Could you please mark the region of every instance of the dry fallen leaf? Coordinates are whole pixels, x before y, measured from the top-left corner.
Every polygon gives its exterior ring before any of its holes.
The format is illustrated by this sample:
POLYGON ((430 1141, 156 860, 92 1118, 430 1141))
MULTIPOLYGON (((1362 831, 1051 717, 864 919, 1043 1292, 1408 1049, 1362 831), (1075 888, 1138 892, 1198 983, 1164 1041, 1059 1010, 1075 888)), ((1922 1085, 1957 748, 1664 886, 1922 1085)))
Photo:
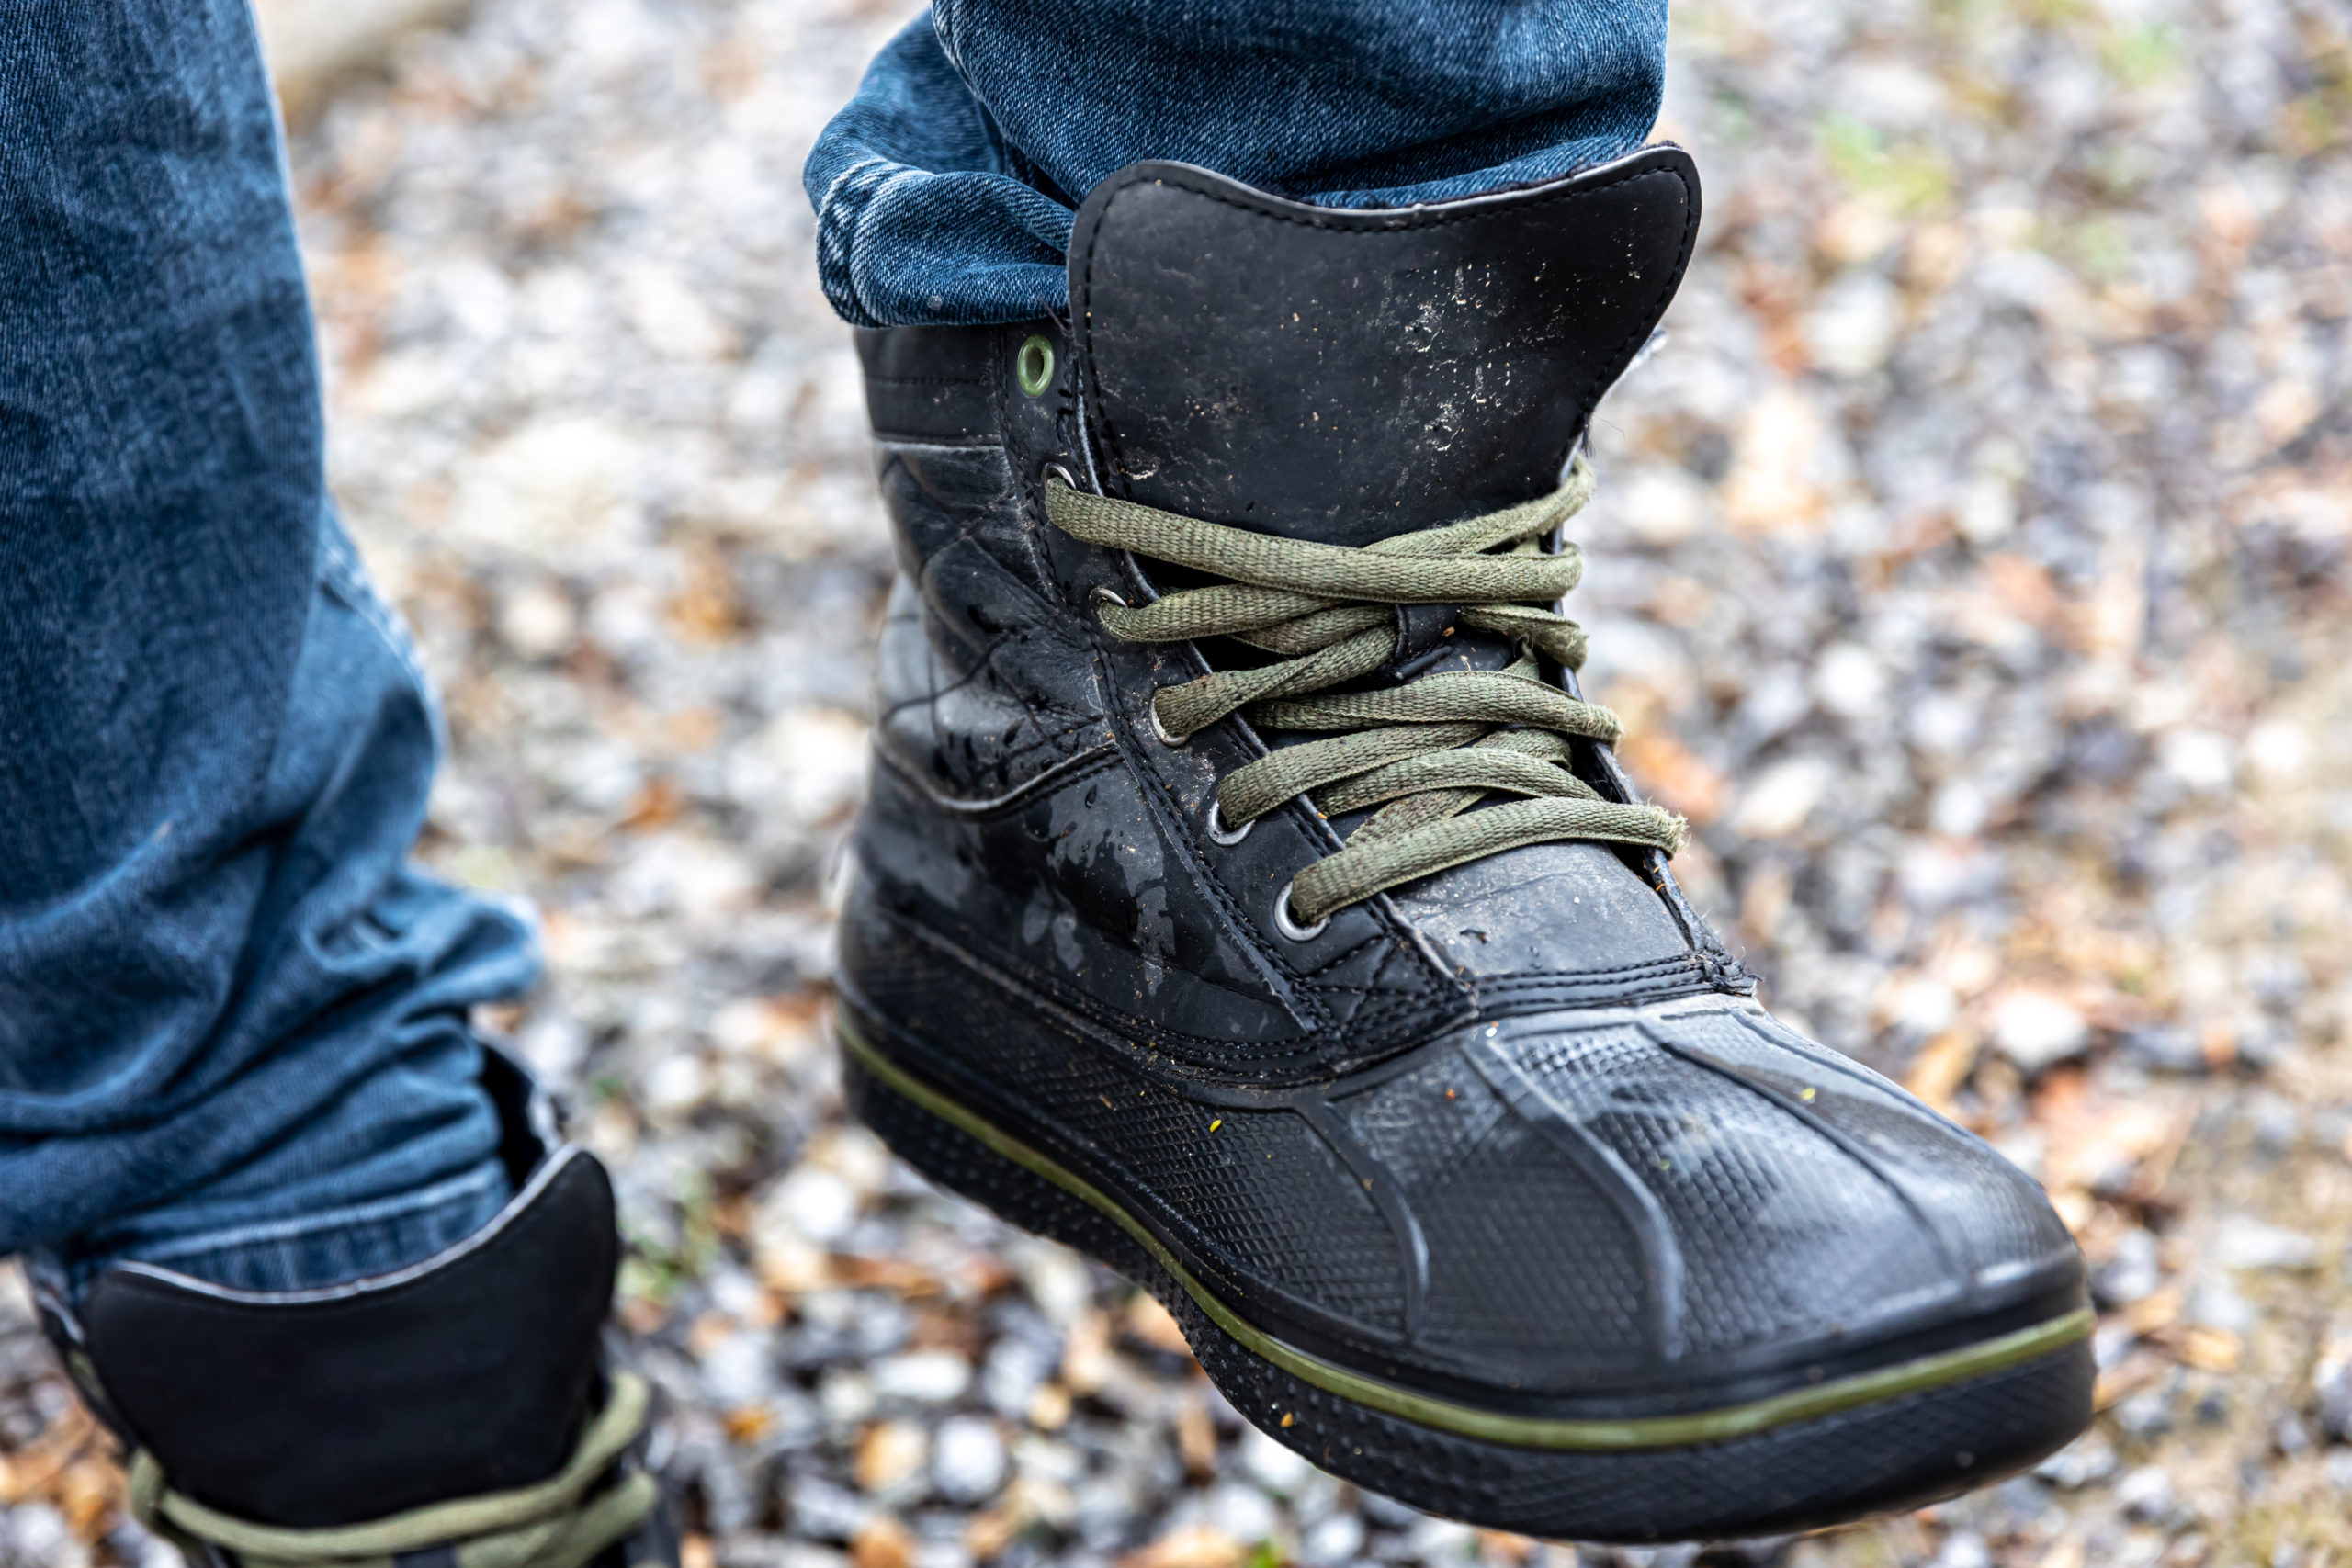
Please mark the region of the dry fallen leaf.
POLYGON ((1248 1546, 1234 1538, 1205 1525, 1175 1530, 1145 1547, 1118 1560, 1118 1568, 1237 1568, 1248 1555, 1248 1546))
POLYGON ((857 1530, 851 1540, 851 1559, 854 1568, 911 1568, 916 1541, 908 1528, 891 1516, 877 1513, 857 1530))
POLYGON ((2205 1371, 2226 1373, 2236 1370, 2243 1353, 2243 1343, 2236 1335, 2216 1328, 2192 1325, 2166 1336, 2162 1341, 2183 1364, 2205 1371))
POLYGON ((1115 1366, 1112 1349, 1112 1330, 1109 1317, 1098 1309, 1088 1309, 1073 1324, 1067 1337, 1061 1369, 1062 1381, 1072 1393, 1082 1396, 1100 1391, 1110 1379, 1115 1366))
POLYGON ((854 1465, 854 1476, 860 1488, 870 1495, 890 1491, 913 1476, 928 1460, 929 1437, 921 1426, 908 1421, 886 1421, 869 1427, 858 1441, 854 1465))
POLYGON ((965 1532, 965 1546, 977 1562, 986 1562, 997 1556, 1017 1538, 1025 1521, 1016 1509, 1008 1507, 982 1511, 973 1516, 965 1532))
POLYGON ((1940 1111, 1950 1111, 1959 1088, 1964 1083, 1975 1061, 1980 1043, 1973 1031, 1950 1030, 1929 1041, 1916 1055, 1905 1078, 1905 1087, 1928 1105, 1940 1111))
POLYGON ((1196 1482, 1206 1482, 1215 1476, 1218 1446, 1214 1423, 1202 1397, 1182 1399, 1176 1405, 1174 1419, 1179 1446, 1189 1476, 1196 1482))
POLYGON ((2053 1544, 2041 1558, 2036 1568, 2085 1568, 2087 1560, 2086 1548, 2080 1540, 2068 1537, 2053 1544))
POLYGON ((1480 1562, 1520 1564, 1527 1562, 1538 1544, 1525 1536, 1493 1529, 1480 1529, 1476 1533, 1480 1562))
POLYGON ((1068 1423, 1072 1412, 1073 1403, 1069 1390, 1057 1382, 1049 1382, 1039 1386, 1033 1396, 1026 1413, 1027 1421, 1041 1431, 1056 1431, 1068 1423))
POLYGON ((766 1405, 746 1405, 729 1412, 724 1419, 724 1427, 731 1441, 741 1444, 753 1444, 768 1435, 775 1426, 774 1412, 766 1405))
POLYGON ((1655 800, 1700 826, 1712 822, 1729 803, 1729 783, 1721 772, 1704 763, 1668 730, 1656 728, 1637 728, 1622 741, 1617 749, 1643 789, 1655 800))
POLYGON ((2134 1334, 2143 1337, 2167 1328, 2177 1322, 2183 1306, 2183 1293, 2179 1285, 2170 1283, 2124 1308, 2124 1320, 2134 1334))
POLYGON ((1125 1333, 1154 1349, 1189 1357, 1191 1352, 1181 1327, 1169 1311, 1158 1299, 1148 1292, 1137 1292, 1125 1313, 1125 1333))

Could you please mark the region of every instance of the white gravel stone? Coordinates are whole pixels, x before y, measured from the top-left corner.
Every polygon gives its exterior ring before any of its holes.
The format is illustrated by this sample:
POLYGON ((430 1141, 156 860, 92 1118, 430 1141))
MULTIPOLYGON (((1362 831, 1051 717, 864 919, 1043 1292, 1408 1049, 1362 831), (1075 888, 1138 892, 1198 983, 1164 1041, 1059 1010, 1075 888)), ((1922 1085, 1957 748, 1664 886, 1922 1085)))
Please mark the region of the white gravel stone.
POLYGON ((1353 1512, 1336 1513, 1322 1520, 1306 1532, 1300 1541, 1300 1557, 1303 1562, 1317 1565, 1336 1565, 1353 1560, 1363 1550, 1366 1532, 1362 1518, 1353 1512))
POLYGON ((790 1172, 761 1201, 762 1211, 787 1224, 794 1232, 814 1243, 827 1243, 839 1239, 855 1221, 859 1207, 857 1193, 839 1174, 805 1165, 790 1172))
POLYGON ((999 1339, 989 1351, 980 1373, 982 1397, 998 1415, 1009 1420, 1024 1419, 1038 1391, 1054 1369, 1055 1357, 1026 1338, 1009 1337, 999 1339))
POLYGON ((1826 710, 1851 721, 1874 717, 1881 713, 1885 692, 1885 672, 1879 656, 1862 645, 1849 642, 1836 644, 1824 650, 1815 664, 1812 684, 1816 699, 1826 710))
POLYGON ((1992 1035, 1996 1049, 2021 1070, 2030 1074, 2040 1072, 2080 1052, 2088 1039, 2089 1028, 2080 1010, 2066 1000, 2039 991, 2020 990, 2008 994, 1995 1007, 1992 1035))
POLYGON ((1416 1523, 1403 1543, 1403 1559, 1431 1568, 1464 1563, 1476 1553, 1476 1534, 1469 1527, 1452 1520, 1430 1517, 1416 1523))
POLYGON ((722 1408, 747 1406, 766 1399, 775 1390, 774 1343, 765 1334, 745 1331, 727 1335, 704 1350, 701 1364, 703 1386, 708 1397, 722 1408))
POLYGON ((2171 1511, 2174 1500, 2174 1486, 2170 1474, 2159 1464, 2147 1464, 2131 1471, 2116 1485, 2116 1497, 2129 1517, 2145 1522, 2159 1522, 2171 1511))
POLYGON ((1854 274, 1829 288, 1805 322, 1805 337, 1815 361, 1821 368, 1841 376, 1860 377, 1882 367, 1901 326, 1903 304, 1900 293, 1885 277, 1868 271, 1854 274))
POLYGON ((1788 836, 1799 829, 1833 784, 1834 771, 1826 761, 1814 757, 1799 757, 1781 761, 1762 772, 1746 790, 1732 820, 1734 830, 1750 839, 1777 839, 1788 836))
POLYGON ((1204 1499, 1204 1517, 1211 1527, 1235 1540, 1250 1545, 1273 1536, 1282 1520, 1277 1504, 1256 1487, 1233 1482, 1216 1486, 1204 1499))
POLYGON ((985 1502, 1001 1487, 1007 1469, 1008 1454, 995 1420, 969 1416, 951 1417, 941 1425, 933 1447, 932 1466, 934 1488, 950 1501, 971 1505, 985 1502))
POLYGON ((1243 1472, 1261 1488, 1276 1496, 1287 1496, 1312 1471, 1307 1459, 1254 1428, 1243 1437, 1237 1454, 1243 1472))
POLYGON ((93 1559, 87 1546, 75 1536, 62 1513, 44 1502, 15 1504, 0 1514, 0 1562, 10 1568, 87 1568, 93 1559))
POLYGON ((883 1397, 928 1404, 944 1404, 960 1398, 973 1379, 970 1360, 956 1351, 941 1349, 909 1352, 888 1357, 873 1364, 873 1377, 876 1389, 883 1397))
POLYGON ((2313 1237, 2245 1215, 2225 1216, 2214 1244, 2214 1259, 2224 1268, 2256 1270, 2298 1270, 2311 1269, 2319 1261, 2319 1245, 2313 1237))

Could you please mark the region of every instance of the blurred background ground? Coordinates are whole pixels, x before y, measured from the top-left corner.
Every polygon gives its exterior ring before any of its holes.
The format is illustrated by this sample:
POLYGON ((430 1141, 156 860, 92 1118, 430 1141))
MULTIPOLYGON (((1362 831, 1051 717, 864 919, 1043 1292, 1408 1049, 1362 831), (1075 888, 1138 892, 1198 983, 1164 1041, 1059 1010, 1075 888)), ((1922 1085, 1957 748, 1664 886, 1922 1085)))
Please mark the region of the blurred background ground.
MULTIPOLYGON (((1583 519, 1593 684, 1631 720, 1634 770, 1701 829, 1683 873, 1790 1017, 1947 1108, 2047 1183, 2097 1267, 2102 1413, 2096 1431, 2033 1474, 1927 1513, 1803 1541, 1581 1555, 1582 1563, 2099 1568, 2111 1564, 2352 1565, 2352 15, 2336 0, 1699 0, 1677 7, 1666 133, 1695 148, 1709 186, 1706 234, 1663 349, 1600 417, 1600 499, 1583 519)), ((868 647, 889 565, 848 341, 815 289, 798 166, 809 140, 908 8, 900 0, 492 0, 386 45, 365 7, 279 3, 271 19, 302 121, 292 152, 331 391, 333 478, 351 524, 445 688, 453 749, 423 853, 445 874, 543 908, 551 979, 531 1005, 494 1021, 571 1097, 581 1134, 615 1166, 632 1247, 622 1309, 673 1408, 660 1456, 690 1498, 689 1568, 1263 1568, 1374 1562, 1571 1568, 1577 1551, 1468 1532, 1351 1492, 1245 1429, 1203 1383, 1165 1317, 1113 1278, 927 1190, 842 1118, 822 1019, 827 875, 861 793, 868 647)), ((0 1563, 53 1568, 161 1558, 120 1514, 119 1480, 40 1353, 19 1282, 0 1275, 0 1563)))

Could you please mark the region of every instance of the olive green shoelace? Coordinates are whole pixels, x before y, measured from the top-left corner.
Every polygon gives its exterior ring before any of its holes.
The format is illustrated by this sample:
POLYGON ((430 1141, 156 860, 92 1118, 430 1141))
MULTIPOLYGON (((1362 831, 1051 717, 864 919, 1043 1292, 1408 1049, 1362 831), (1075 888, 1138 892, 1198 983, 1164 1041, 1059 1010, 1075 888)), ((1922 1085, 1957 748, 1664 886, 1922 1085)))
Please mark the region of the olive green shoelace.
POLYGON ((1613 745, 1621 727, 1608 708, 1574 698, 1542 678, 1538 655, 1573 670, 1582 665, 1586 640, 1576 624, 1548 608, 1577 583, 1582 558, 1573 544, 1546 554, 1543 538, 1584 506, 1595 479, 1581 457, 1558 491, 1496 513, 1355 548, 1271 536, 1080 491, 1054 478, 1045 487, 1050 521, 1076 538, 1228 581, 1175 592, 1140 607, 1104 601, 1100 621, 1114 637, 1139 643, 1227 637, 1278 657, 1262 666, 1218 671, 1157 693, 1153 709, 1160 728, 1180 739, 1238 711, 1260 726, 1329 736, 1280 749, 1233 772, 1216 788, 1217 818, 1232 831, 1301 793, 1326 817, 1379 805, 1338 852, 1300 873, 1289 894, 1291 917, 1307 925, 1384 889, 1510 848, 1543 841, 1605 841, 1678 851, 1687 832, 1681 818, 1657 807, 1608 801, 1572 772, 1574 738, 1613 745), (1397 606, 1455 605, 1455 625, 1511 637, 1521 653, 1504 671, 1432 671, 1395 688, 1333 692, 1380 669, 1395 653, 1397 606), (1471 810, 1492 794, 1520 797, 1471 810))
POLYGON ((649 1406, 647 1384, 631 1373, 617 1373, 604 1410, 590 1424, 562 1471, 537 1485, 420 1507, 385 1519, 345 1527, 301 1529, 259 1525, 212 1509, 171 1489, 155 1460, 142 1450, 131 1461, 130 1509, 141 1524, 182 1546, 191 1562, 211 1561, 201 1549, 207 1544, 227 1551, 245 1568, 392 1568, 402 1554, 451 1547, 458 1568, 580 1568, 642 1526, 659 1501, 657 1483, 635 1467, 615 1483, 610 1472, 644 1427, 649 1406))

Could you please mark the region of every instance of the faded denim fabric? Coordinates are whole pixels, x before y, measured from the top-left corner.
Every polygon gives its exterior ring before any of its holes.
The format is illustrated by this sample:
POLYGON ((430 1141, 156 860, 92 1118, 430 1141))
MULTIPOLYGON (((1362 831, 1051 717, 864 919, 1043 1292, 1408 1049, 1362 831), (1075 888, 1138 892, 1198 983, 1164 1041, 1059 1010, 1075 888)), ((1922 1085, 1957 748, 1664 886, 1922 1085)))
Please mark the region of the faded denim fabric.
MULTIPOLYGON (((235 1287, 298 1289, 411 1263, 476 1229, 508 1196, 466 1010, 526 987, 537 964, 523 919, 410 868, 438 746, 436 715, 403 630, 371 589, 324 495, 316 368, 274 113, 245 0, 14 0, 0 33, 0 1253, 37 1247, 81 1279, 114 1258, 143 1257, 235 1287)), ((1138 157, 1178 157, 1314 201, 1385 206, 1547 177, 1636 145, 1656 114, 1666 16, 1662 0, 1430 0, 1419 6, 1321 0, 952 0, 888 47, 809 163, 824 282, 842 313, 864 322, 1019 321, 1059 310, 1073 197, 1138 157)))
POLYGON ((116 1256, 153 1258, 231 1286, 301 1288, 414 1261, 477 1228, 508 1196, 467 1009, 527 985, 537 965, 525 921, 409 868, 438 746, 435 714, 405 631, 372 591, 323 493, 318 379, 275 113, 245 0, 15 0, 0 30, 0 1253, 38 1247, 82 1277, 116 1256))
POLYGON ((1100 179, 1144 158, 1184 161, 1290 197, 1340 208, 1385 207, 1445 199, 1555 177, 1639 147, 1655 121, 1663 90, 1667 0, 939 0, 877 56, 854 98, 820 136, 803 176, 817 214, 820 276, 836 310, 855 325, 975 324, 1043 318, 1068 309, 1063 260, 1076 205, 1100 179))

